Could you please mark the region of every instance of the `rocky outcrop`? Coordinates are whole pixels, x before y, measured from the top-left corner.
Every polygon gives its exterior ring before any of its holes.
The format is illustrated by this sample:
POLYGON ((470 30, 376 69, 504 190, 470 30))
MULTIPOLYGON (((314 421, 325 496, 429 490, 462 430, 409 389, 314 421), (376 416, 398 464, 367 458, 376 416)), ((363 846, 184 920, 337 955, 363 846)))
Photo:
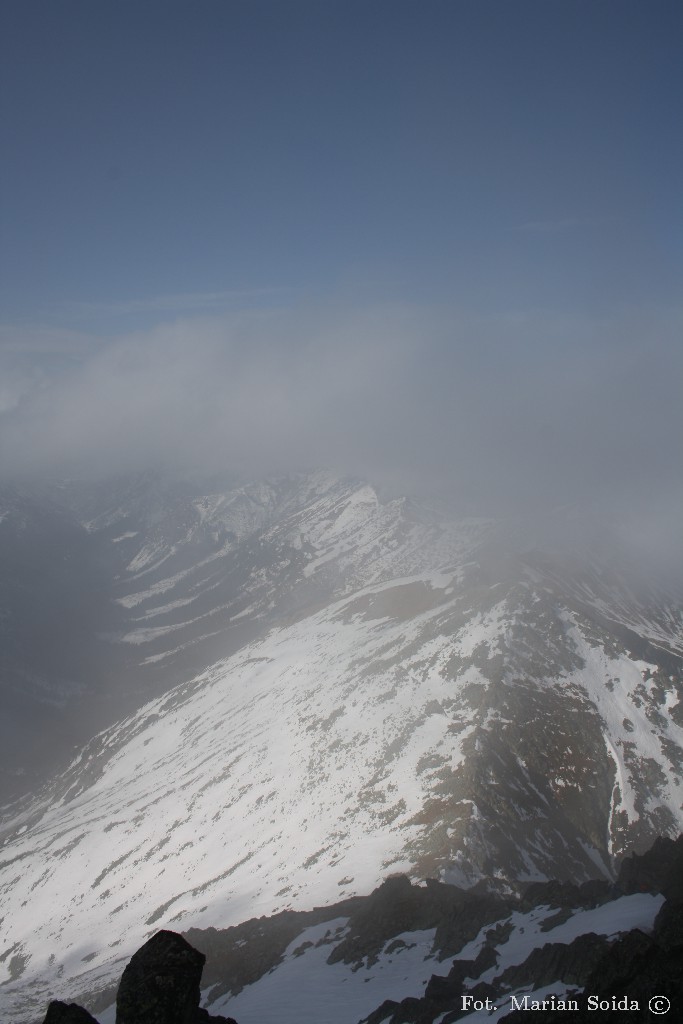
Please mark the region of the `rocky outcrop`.
POLYGON ((678 947, 683 948, 683 902, 668 900, 662 906, 655 921, 654 933, 660 946, 666 950, 678 947))
MULTIPOLYGON (((552 930, 579 909, 588 909, 625 895, 643 892, 660 893, 667 897, 656 917, 651 935, 636 928, 615 940, 588 932, 569 942, 550 942, 534 949, 524 961, 499 972, 489 972, 497 964, 496 947, 505 942, 511 923, 502 920, 486 932, 486 941, 475 960, 456 959, 447 976, 432 975, 421 997, 386 1001, 363 1020, 367 1024, 451 1024, 468 1014, 462 1008, 462 995, 500 1006, 509 1005, 510 994, 553 989, 562 992, 569 990, 580 1009, 534 1009, 533 1024, 601 1024, 627 1018, 633 1024, 654 1020, 648 1004, 652 996, 662 996, 671 1003, 671 1019, 678 1019, 683 1005, 683 837, 676 840, 659 838, 650 851, 629 857, 623 862, 617 883, 589 882, 582 885, 555 881, 533 883, 524 890, 518 908, 526 912, 543 905, 559 909, 540 926, 540 931, 552 930), (589 995, 598 1003, 589 1006, 589 995), (486 975, 488 981, 476 981, 486 975), (629 1011, 623 1009, 626 998, 629 1011)), ((501 1018, 508 1024, 528 1024, 529 1010, 516 1010, 501 1018)))
MULTIPOLYGON (((503 898, 434 881, 415 886, 404 876, 389 877, 367 897, 355 897, 309 911, 286 911, 223 930, 193 930, 184 937, 169 931, 158 932, 134 955, 123 974, 117 1000, 117 1024, 231 1024, 199 1007, 201 982, 209 1005, 227 1009, 241 990, 282 967, 284 979, 291 964, 311 954, 312 970, 326 974, 326 965, 346 965, 349 979, 361 971, 369 979, 397 961, 408 963, 418 942, 424 942, 425 960, 449 973, 419 974, 416 992, 381 992, 394 997, 364 1008, 366 1024, 451 1024, 467 1014, 462 1008, 463 995, 503 1007, 512 1005, 511 994, 558 991, 579 1004, 562 1020, 597 1024, 604 1018, 613 1024, 622 1007, 613 1001, 627 999, 630 1024, 651 1020, 648 1002, 654 995, 668 998, 676 1012, 683 1004, 683 840, 660 840, 650 852, 627 859, 616 884, 535 882, 518 898, 503 898), (610 926, 613 900, 616 932, 626 908, 641 908, 630 920, 642 923, 615 940, 610 926), (573 917, 601 934, 563 927, 573 917), (609 1010, 589 1006, 588 997, 608 1002, 609 1010), (576 913, 609 903, 595 913, 576 913)), ((92 1016, 74 1004, 51 1003, 45 1024, 98 1024, 92 1016)), ((558 1020, 558 1010, 534 1008, 534 1024, 558 1020)), ((508 1024, 528 1024, 527 1009, 507 1014, 508 1024)), ((266 982, 276 999, 277 980, 266 982)))
POLYGON ((195 1024, 200 998, 200 984, 205 958, 178 934, 168 931, 159 931, 135 953, 123 973, 117 997, 117 1024, 195 1024))
POLYGON ((95 1018, 83 1008, 78 1005, 73 1003, 69 1004, 55 1000, 49 1004, 44 1024, 98 1024, 95 1018))
POLYGON ((183 936, 207 957, 203 977, 203 985, 210 988, 211 1001, 226 993, 238 994, 245 986, 256 982, 280 963, 289 944, 308 927, 350 915, 363 904, 365 897, 353 897, 335 904, 306 911, 283 911, 273 916, 254 919, 226 929, 189 929, 183 936))
MULTIPOLYGON (((561 1016, 574 1024, 609 1024, 618 1019, 627 1019, 632 1024, 651 1024, 654 1013, 669 1012, 664 1010, 652 1010, 650 1002, 653 998, 661 1001, 656 1005, 668 1006, 671 1014, 670 1019, 679 1019, 683 1002, 683 944, 666 948, 661 945, 656 929, 652 937, 635 929, 614 942, 597 962, 587 978, 583 992, 574 994, 580 1008, 561 1016)), ((534 1012, 534 1024, 555 1024, 560 1019, 557 1012, 551 1009, 541 1009, 534 1012)), ((507 1024, 526 1024, 529 1011, 516 1010, 500 1019, 507 1024)))
POLYGON ((522 964, 508 968, 497 980, 502 989, 515 990, 528 985, 537 989, 559 982, 567 985, 580 986, 584 984, 595 967, 596 960, 610 948, 607 938, 590 933, 578 937, 570 943, 550 943, 534 950, 522 964))
MULTIPOLYGON (((163 929, 150 938, 133 956, 123 972, 116 1000, 116 1024, 236 1024, 234 1019, 208 1015, 208 1011, 199 1007, 201 977, 206 958, 180 935, 163 929)), ((43 1024, 98 1024, 95 1018, 79 1005, 51 1001, 43 1024)))
POLYGON ((406 931, 436 928, 434 947, 438 950, 441 959, 456 955, 465 944, 476 936, 482 926, 506 916, 510 913, 511 903, 493 895, 472 894, 460 888, 428 880, 424 888, 412 885, 405 875, 389 878, 369 896, 349 918, 349 935, 335 948, 327 963, 343 962, 348 964, 359 963, 366 957, 371 964, 388 940, 406 931))
POLYGON ((568 882, 552 881, 536 882, 532 883, 525 888, 521 903, 521 909, 526 910, 536 906, 545 905, 566 909, 585 908, 596 906, 612 898, 612 886, 608 881, 593 879, 578 885, 568 882))
POLYGON ((347 917, 348 923, 328 959, 329 965, 341 962, 354 965, 375 963, 384 946, 405 932, 435 928, 434 948, 440 960, 455 956, 467 942, 474 938, 483 926, 508 916, 515 903, 490 894, 469 892, 458 887, 428 879, 425 886, 412 885, 406 876, 395 876, 387 879, 367 897, 354 897, 329 906, 308 911, 286 911, 269 918, 255 919, 229 929, 192 929, 185 933, 186 938, 207 957, 202 984, 211 986, 209 998, 212 1002, 227 993, 236 995, 247 985, 255 983, 281 962, 289 944, 309 926, 347 917))
POLYGON ((674 897, 674 886, 679 899, 683 897, 683 834, 675 840, 665 837, 658 837, 650 849, 640 854, 633 853, 621 862, 617 882, 617 886, 620 891, 628 894, 638 892, 662 892, 669 897, 674 897))

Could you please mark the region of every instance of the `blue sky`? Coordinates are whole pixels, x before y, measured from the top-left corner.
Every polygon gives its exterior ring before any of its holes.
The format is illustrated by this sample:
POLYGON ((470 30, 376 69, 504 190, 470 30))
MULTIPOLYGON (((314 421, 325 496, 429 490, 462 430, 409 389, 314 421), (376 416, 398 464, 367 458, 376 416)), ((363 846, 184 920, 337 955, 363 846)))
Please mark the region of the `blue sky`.
POLYGON ((174 308, 292 301, 332 294, 367 301, 455 301, 488 308, 602 309, 619 304, 672 302, 679 284, 681 233, 679 185, 683 172, 680 96, 683 91, 683 10, 679 2, 478 0, 421 3, 390 0, 127 2, 5 0, 2 7, 2 301, 5 321, 50 323, 106 331, 157 320, 174 308))
POLYGON ((550 504, 607 490, 618 505, 630 493, 662 495, 680 512, 682 419, 681 186, 683 179, 683 7, 678 0, 309 0, 101 0, 4 0, 0 8, 0 204, 0 457, 9 469, 126 469, 181 453, 187 465, 205 465, 208 452, 255 472, 317 464, 422 482, 425 476, 496 505, 510 498, 550 504))

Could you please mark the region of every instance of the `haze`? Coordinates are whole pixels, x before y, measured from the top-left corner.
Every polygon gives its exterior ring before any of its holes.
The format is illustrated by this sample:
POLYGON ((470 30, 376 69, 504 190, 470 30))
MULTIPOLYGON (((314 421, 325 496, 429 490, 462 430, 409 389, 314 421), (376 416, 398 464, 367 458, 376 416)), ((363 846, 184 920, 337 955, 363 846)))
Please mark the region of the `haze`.
POLYGON ((626 536, 660 562, 681 554, 683 321, 680 299, 683 63, 680 58, 683 16, 680 3, 405 2, 157 2, 112 4, 5 2, 0 59, 3 144, 0 369, 0 452, 4 479, 121 473, 157 464, 180 473, 228 472, 251 477, 321 466, 368 477, 391 488, 444 493, 486 514, 588 504, 618 513, 626 536))

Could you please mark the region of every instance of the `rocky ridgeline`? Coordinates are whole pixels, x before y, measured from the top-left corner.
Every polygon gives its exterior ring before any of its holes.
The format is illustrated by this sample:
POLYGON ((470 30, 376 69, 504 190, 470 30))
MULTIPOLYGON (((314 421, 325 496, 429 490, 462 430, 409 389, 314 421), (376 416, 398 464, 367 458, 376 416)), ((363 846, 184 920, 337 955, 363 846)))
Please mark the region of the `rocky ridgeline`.
MULTIPOLYGON (((534 1024, 578 1024, 625 1019, 631 1024, 653 1021, 649 1003, 653 996, 664 997, 670 1004, 673 1019, 679 1020, 683 1004, 683 835, 674 841, 660 837, 646 854, 633 856, 623 860, 616 885, 594 881, 578 886, 567 883, 534 883, 525 890, 521 903, 523 910, 546 904, 559 910, 551 920, 554 924, 576 909, 596 906, 620 896, 642 892, 661 893, 666 898, 655 920, 651 936, 635 928, 615 941, 589 932, 568 943, 550 943, 533 950, 524 963, 510 967, 490 982, 470 983, 497 962, 493 947, 496 928, 475 960, 456 959, 447 977, 432 975, 421 998, 408 997, 400 1002, 386 1001, 360 1024, 431 1024, 438 1018, 440 1024, 452 1024, 471 1011, 463 1009, 463 994, 482 1005, 500 1005, 510 993, 525 987, 529 992, 553 985, 571 988, 579 1010, 534 1009, 534 1024), (588 1005, 589 994, 597 999, 597 1010, 588 1005)), ((519 1009, 499 1018, 507 1024, 527 1024, 529 1009, 519 1009)))
MULTIPOLYGON (((209 1015, 208 1011, 200 1008, 200 982, 206 957, 194 948, 181 936, 173 932, 163 930, 158 932, 134 954, 123 973, 116 1000, 116 1024, 236 1024, 235 1019, 209 1015)), ((44 1024, 98 1024, 95 1018, 79 1005, 53 1001, 49 1005, 44 1024)))
MULTIPOLYGON (((636 929, 621 937, 611 945, 593 935, 582 936, 566 948, 566 953, 559 956, 550 973, 555 978, 583 988, 574 996, 580 1008, 571 1012, 549 1009, 536 1010, 533 1021, 542 1024, 554 1024, 561 1020, 577 1024, 600 1021, 627 1020, 633 1024, 644 1024, 653 1020, 653 1013, 664 1012, 650 1009, 652 997, 663 1000, 672 1020, 680 1020, 683 1003, 683 901, 668 900, 662 907, 656 919, 652 936, 636 929)), ((542 949, 534 984, 556 952, 551 945, 542 949)), ((516 1010, 502 1018, 507 1024, 525 1024, 527 1011, 516 1010)), ((458 1018, 447 1016, 443 1018, 443 1024, 458 1018)))
MULTIPOLYGON (((406 933, 435 928, 434 946, 440 961, 454 960, 447 975, 431 975, 422 996, 384 1001, 360 1024, 452 1024, 469 1013, 463 1009, 463 995, 480 1004, 501 1005, 512 992, 537 991, 551 985, 571 994, 579 1009, 535 1009, 534 1022, 614 1022, 623 1016, 632 1024, 652 1019, 647 1005, 653 994, 670 999, 672 1021, 683 1006, 683 835, 677 840, 659 838, 649 852, 623 860, 617 883, 594 881, 578 885, 556 881, 529 884, 518 897, 504 898, 484 892, 467 891, 433 881, 414 887, 405 876, 389 878, 368 897, 354 897, 335 905, 306 912, 289 911, 224 930, 192 930, 183 937, 167 930, 156 933, 132 958, 125 970, 118 990, 116 1024, 234 1024, 232 1018, 213 1016, 199 1006, 201 980, 210 1005, 257 982, 282 963, 286 951, 306 929, 342 918, 349 924, 331 941, 327 964, 346 963, 352 970, 367 969, 395 947, 406 946, 406 933), (616 940, 589 932, 567 942, 549 942, 534 949, 523 962, 496 972, 498 950, 509 935, 511 913, 529 913, 540 907, 553 909, 540 928, 550 933, 579 910, 593 909, 637 893, 661 894, 666 898, 657 915, 651 935, 634 928, 616 940), (474 959, 457 958, 459 952, 489 924, 486 940, 474 959), (609 1003, 610 1011, 587 1007, 588 994, 609 1003), (629 1000, 629 1011, 612 1004, 612 1000, 629 1000)), ((94 1017, 78 1005, 51 1002, 44 1024, 98 1024, 94 1017)), ((501 1018, 510 1024, 524 1024, 528 1010, 514 1011, 501 1018)), ((304 955, 311 943, 302 941, 293 955, 304 955)))
MULTIPOLYGON (((509 915, 516 903, 485 892, 476 893, 427 879, 425 887, 412 885, 406 876, 395 876, 387 879, 368 897, 355 897, 336 904, 306 912, 285 911, 271 918, 256 919, 229 929, 192 929, 184 933, 187 939, 206 954, 207 960, 203 980, 210 988, 208 998, 212 1003, 226 993, 238 994, 245 986, 256 982, 280 963, 287 947, 308 927, 341 918, 349 918, 342 939, 336 943, 327 960, 329 964, 342 962, 356 969, 376 963, 380 954, 387 944, 403 933, 436 928, 435 946, 440 952, 440 959, 452 957, 486 925, 509 915)), ((310 943, 303 942, 296 950, 297 955, 303 954, 310 943)), ((399 938, 395 943, 406 945, 399 938)))

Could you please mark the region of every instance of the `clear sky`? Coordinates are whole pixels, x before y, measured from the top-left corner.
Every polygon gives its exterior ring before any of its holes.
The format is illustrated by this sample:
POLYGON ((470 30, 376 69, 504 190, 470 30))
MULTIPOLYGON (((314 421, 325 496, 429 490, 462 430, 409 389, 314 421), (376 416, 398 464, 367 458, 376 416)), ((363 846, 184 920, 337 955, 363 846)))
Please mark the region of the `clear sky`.
POLYGON ((476 488, 481 463, 488 478, 516 478, 553 501, 580 485, 596 486, 611 464, 622 483, 636 454, 650 488, 680 468, 681 184, 683 174, 683 3, 673 0, 1 0, 0 83, 2 157, 0 271, 0 399, 5 437, 0 452, 13 465, 55 461, 59 452, 115 452, 122 466, 134 448, 140 460, 160 452, 159 422, 178 424, 168 444, 196 452, 199 437, 243 428, 244 444, 262 431, 254 462, 285 464, 278 445, 312 460, 354 463, 428 465, 437 478, 446 463, 476 488), (261 387, 275 410, 264 425, 255 421, 261 387), (363 427, 341 429, 346 409, 363 427), (456 451, 471 452, 459 469, 456 451))
POLYGON ((680 2, 613 0, 425 0, 271 0, 131 0, 3 0, 0 64, 2 107, 2 299, 5 319, 116 329, 110 318, 147 303, 213 306, 228 292, 261 294, 351 292, 365 299, 453 300, 490 308, 602 308, 619 303, 671 301, 680 284, 683 56, 683 6, 680 2))

